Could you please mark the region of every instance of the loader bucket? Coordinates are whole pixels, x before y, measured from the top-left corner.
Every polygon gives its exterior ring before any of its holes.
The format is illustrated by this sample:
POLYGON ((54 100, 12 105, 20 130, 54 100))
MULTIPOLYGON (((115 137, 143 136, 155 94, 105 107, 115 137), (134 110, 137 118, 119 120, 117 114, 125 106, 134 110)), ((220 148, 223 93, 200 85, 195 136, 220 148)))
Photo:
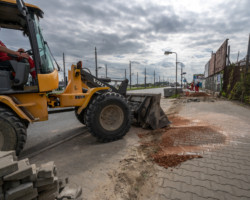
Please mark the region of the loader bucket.
POLYGON ((133 123, 138 125, 142 127, 143 128, 148 128, 155 129, 162 128, 167 126, 171 123, 170 122, 164 112, 160 106, 160 104, 161 94, 147 94, 149 93, 143 94, 131 93, 127 93, 127 97, 130 108, 134 116, 134 118, 133 123))

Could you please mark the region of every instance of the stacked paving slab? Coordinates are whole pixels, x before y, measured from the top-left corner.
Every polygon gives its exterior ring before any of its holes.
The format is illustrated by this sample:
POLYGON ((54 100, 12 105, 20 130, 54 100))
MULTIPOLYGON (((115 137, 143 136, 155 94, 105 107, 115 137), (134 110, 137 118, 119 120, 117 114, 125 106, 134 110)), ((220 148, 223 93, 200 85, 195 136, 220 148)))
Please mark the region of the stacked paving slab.
POLYGON ((61 180, 59 181, 57 176, 57 170, 55 165, 53 161, 43 164, 38 168, 37 168, 35 164, 30 165, 29 160, 25 159, 18 161, 14 151, 0 151, 0 200, 55 200, 78 199, 82 192, 80 187, 76 188, 70 188, 66 183, 61 180))

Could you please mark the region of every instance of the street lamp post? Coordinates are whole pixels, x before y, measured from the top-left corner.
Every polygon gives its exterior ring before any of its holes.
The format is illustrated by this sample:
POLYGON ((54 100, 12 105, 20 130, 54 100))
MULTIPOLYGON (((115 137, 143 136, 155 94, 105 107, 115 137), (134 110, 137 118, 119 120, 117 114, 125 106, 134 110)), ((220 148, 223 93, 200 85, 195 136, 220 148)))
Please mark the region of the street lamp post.
POLYGON ((164 55, 166 55, 173 54, 173 52, 176 56, 176 84, 175 95, 177 95, 177 53, 175 52, 165 51, 164 55))
POLYGON ((182 72, 183 74, 182 69, 182 65, 181 68, 181 89, 182 87, 182 74, 183 76, 182 72))
POLYGON ((131 84, 132 86, 131 81, 132 83, 131 74, 131 60, 129 64, 130 74, 130 90, 131 88, 131 84))
POLYGON ((106 77, 107 79, 107 70, 108 72, 107 64, 105 64, 105 67, 106 77))

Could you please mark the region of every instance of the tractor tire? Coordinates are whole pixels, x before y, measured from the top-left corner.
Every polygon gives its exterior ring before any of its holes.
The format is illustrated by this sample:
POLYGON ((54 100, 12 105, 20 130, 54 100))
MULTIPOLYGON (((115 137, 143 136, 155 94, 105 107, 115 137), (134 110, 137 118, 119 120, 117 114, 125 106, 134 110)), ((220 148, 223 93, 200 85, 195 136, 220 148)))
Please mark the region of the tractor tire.
POLYGON ((16 155, 19 155, 22 150, 24 147, 26 141, 27 135, 26 129, 27 129, 25 125, 21 120, 14 112, 9 109, 4 107, 0 107, 0 151, 5 151, 14 150, 16 151, 16 155))
POLYGON ((102 142, 108 142, 120 139, 129 131, 131 124, 131 113, 126 99, 121 95, 117 93, 112 92, 108 92, 103 94, 98 95, 90 104, 87 110, 86 115, 86 124, 91 134, 95 137, 102 142))
POLYGON ((79 114, 77 114, 77 111, 79 107, 75 107, 75 115, 78 121, 84 125, 86 124, 85 120, 86 122, 85 117, 85 110, 84 110, 79 114))

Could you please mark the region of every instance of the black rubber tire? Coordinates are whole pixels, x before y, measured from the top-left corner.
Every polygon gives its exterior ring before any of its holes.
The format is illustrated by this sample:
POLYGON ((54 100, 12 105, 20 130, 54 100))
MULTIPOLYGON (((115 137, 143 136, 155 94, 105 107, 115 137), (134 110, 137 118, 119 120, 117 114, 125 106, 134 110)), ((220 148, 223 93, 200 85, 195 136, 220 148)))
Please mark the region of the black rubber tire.
POLYGON ((27 136, 26 126, 25 125, 21 120, 13 111, 8 108, 4 107, 0 107, 0 132, 1 136, 0 137, 3 137, 3 144, 1 148, 0 146, 0 150, 4 151, 15 150, 17 155, 21 154, 20 153, 23 149, 26 142, 27 136))
POLYGON ((85 110, 84 110, 79 114, 77 114, 77 111, 79 107, 75 107, 75 115, 78 121, 84 125, 86 124, 85 119, 85 110))
POLYGON ((86 124, 91 134, 99 140, 99 141, 104 142, 108 142, 120 139, 129 131, 131 124, 131 113, 126 99, 121 95, 117 93, 111 92, 106 92, 108 93, 101 94, 96 97, 89 106, 86 113, 86 124), (106 129, 101 125, 100 120, 101 111, 106 107, 111 105, 118 106, 121 111, 122 109, 123 115, 123 120, 121 124, 116 130, 112 130, 112 131, 106 129))

